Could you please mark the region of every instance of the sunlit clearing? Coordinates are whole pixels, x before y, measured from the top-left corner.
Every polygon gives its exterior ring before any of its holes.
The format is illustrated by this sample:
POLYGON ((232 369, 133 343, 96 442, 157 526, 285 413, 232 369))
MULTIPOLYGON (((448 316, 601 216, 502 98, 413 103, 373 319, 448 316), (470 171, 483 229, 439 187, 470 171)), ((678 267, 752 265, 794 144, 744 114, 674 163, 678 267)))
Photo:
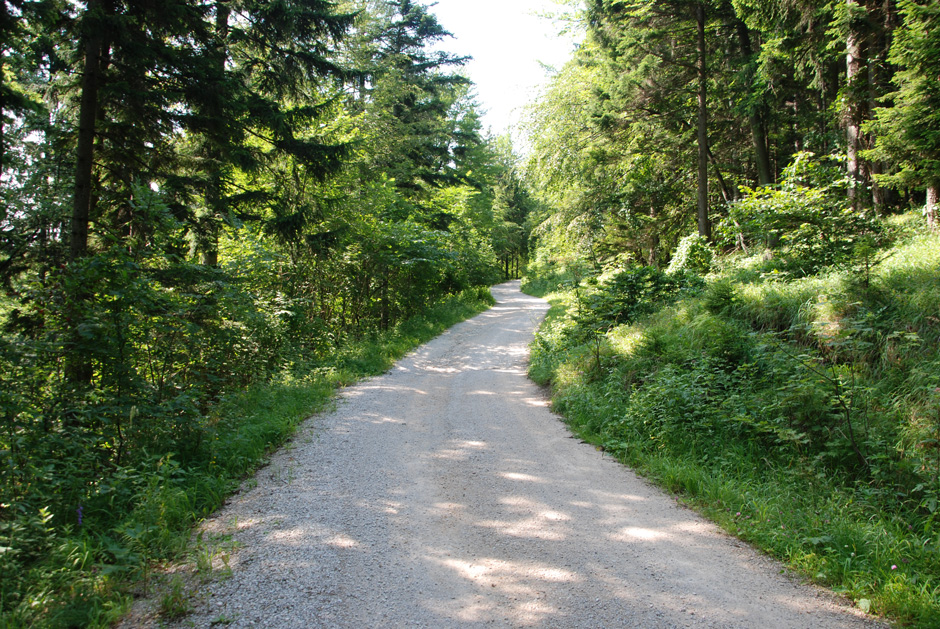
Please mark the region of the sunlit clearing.
POLYGON ((611 330, 607 336, 612 346, 619 355, 630 356, 639 348, 644 336, 641 330, 634 326, 622 325, 611 330))

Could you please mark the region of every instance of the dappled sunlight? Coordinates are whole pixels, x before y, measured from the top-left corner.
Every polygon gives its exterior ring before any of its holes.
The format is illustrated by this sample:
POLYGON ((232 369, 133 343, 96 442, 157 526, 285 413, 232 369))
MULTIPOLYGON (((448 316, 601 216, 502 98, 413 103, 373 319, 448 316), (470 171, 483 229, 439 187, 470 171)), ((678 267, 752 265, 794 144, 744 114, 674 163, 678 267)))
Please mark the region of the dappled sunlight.
POLYGON ((376 424, 388 424, 407 425, 407 422, 398 418, 388 417, 377 417, 369 423, 376 424))
POLYGON ((467 509, 467 505, 459 503, 449 502, 439 502, 431 506, 429 513, 438 516, 450 516, 455 515, 467 509))
POLYGON ((538 477, 526 474, 505 472, 498 475, 509 480, 522 481, 527 482, 540 483, 544 483, 545 481, 538 477))
POLYGON ((550 408, 551 402, 547 397, 537 397, 539 398, 531 397, 527 397, 522 400, 526 405, 530 406, 546 408, 550 408))
POLYGON ((522 516, 515 520, 482 520, 475 522, 477 526, 488 528, 508 537, 535 539, 550 541, 561 541, 565 539, 568 528, 559 525, 572 519, 568 515, 546 507, 526 498, 514 496, 501 498, 498 502, 508 507, 509 514, 522 516))
POLYGON ((381 511, 387 514, 393 515, 398 514, 400 509, 402 508, 402 504, 399 502, 386 500, 380 502, 381 506, 381 511))
POLYGON ((519 582, 524 579, 554 583, 572 583, 584 580, 577 573, 536 562, 508 561, 490 557, 477 558, 470 560, 431 557, 431 561, 436 561, 452 570, 460 577, 492 587, 501 587, 514 593, 524 592, 530 587, 519 582))
POLYGON ((439 459, 455 461, 462 461, 467 459, 472 452, 481 450, 486 448, 487 444, 481 441, 465 440, 459 441, 452 441, 447 448, 441 450, 431 455, 431 459, 439 459))
POLYGON ((421 365, 420 368, 424 371, 435 373, 448 374, 455 374, 460 373, 461 369, 453 366, 441 366, 425 365, 421 365))
MULTIPOLYGON (((805 621, 805 601, 792 589, 780 592, 771 570, 686 509, 566 430, 559 418, 548 411, 549 398, 525 377, 527 348, 515 326, 541 309, 543 303, 520 296, 500 305, 401 362, 400 367, 357 388, 310 445, 300 444, 287 465, 302 469, 296 477, 281 474, 280 483, 245 493, 238 521, 230 527, 248 539, 251 550, 234 560, 240 585, 262 578, 287 583, 286 606, 307 607, 317 626, 556 627, 817 626, 805 621), (495 342, 474 336, 486 326, 495 342), (759 582, 756 596, 740 595, 759 582), (791 615, 776 626, 778 615, 791 615)), ((280 613, 286 603, 277 600, 270 605, 280 613)), ((508 294, 512 287, 496 288, 494 294, 508 294)))
POLYGON ((359 542, 346 535, 338 533, 324 541, 327 545, 342 549, 350 549, 357 548, 360 546, 359 542))
POLYGON ((645 337, 644 332, 633 326, 627 325, 621 325, 608 332, 607 337, 615 351, 619 354, 625 356, 631 356, 640 348, 645 337))
POLYGON ((518 374, 525 374, 528 349, 525 345, 497 346, 482 346, 474 344, 460 348, 460 353, 429 360, 422 356, 415 356, 412 360, 411 368, 416 372, 440 374, 451 376, 467 372, 503 370, 507 373, 518 374))
POLYGON ((394 392, 398 394, 405 392, 411 393, 417 396, 427 396, 428 392, 422 389, 411 387, 404 387, 400 385, 391 385, 378 383, 381 381, 373 381, 372 383, 366 384, 361 384, 355 387, 344 390, 342 396, 344 398, 351 399, 364 396, 372 393, 376 391, 381 391, 394 392))
MULTIPOLYGON (((462 623, 489 623, 495 618, 506 621, 500 606, 491 597, 478 594, 463 597, 446 602, 440 601, 432 601, 427 604, 427 608, 444 618, 452 618, 462 623)), ((513 624, 517 626, 532 626, 540 624, 547 616, 558 617, 558 609, 542 600, 536 599, 514 602, 515 608, 513 612, 513 624)))
POLYGON ((578 583, 584 580, 577 573, 534 561, 512 561, 491 557, 478 557, 471 560, 431 555, 428 559, 475 587, 477 593, 455 598, 449 601, 429 600, 426 606, 444 617, 454 618, 462 622, 478 622, 507 621, 505 608, 511 610, 512 624, 516 626, 529 626, 541 624, 552 617, 556 622, 563 614, 559 608, 549 602, 548 588, 578 583))
POLYGON ((594 497, 596 502, 587 504, 598 505, 607 505, 609 509, 620 510, 627 508, 626 503, 647 501, 650 497, 634 494, 624 494, 608 492, 594 489, 590 489, 586 493, 594 497))
POLYGON ((270 517, 264 521, 257 521, 247 528, 259 527, 258 533, 263 536, 263 543, 267 545, 276 545, 282 547, 304 548, 319 545, 338 550, 362 550, 362 543, 347 532, 328 527, 318 526, 312 527, 308 525, 299 523, 292 526, 285 526, 285 519, 281 517, 270 517))
POLYGON ((629 542, 638 540, 643 541, 655 541, 668 537, 663 532, 637 527, 628 527, 616 533, 608 536, 611 541, 620 542, 629 542))

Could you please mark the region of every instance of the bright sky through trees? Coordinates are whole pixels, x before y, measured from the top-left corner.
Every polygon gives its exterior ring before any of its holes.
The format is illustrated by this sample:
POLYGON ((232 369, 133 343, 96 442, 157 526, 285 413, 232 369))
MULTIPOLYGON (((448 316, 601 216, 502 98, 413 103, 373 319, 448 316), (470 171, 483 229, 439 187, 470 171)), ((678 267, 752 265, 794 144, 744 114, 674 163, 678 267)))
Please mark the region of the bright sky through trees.
POLYGON ((483 124, 495 133, 502 133, 519 120, 522 107, 534 97, 538 86, 546 80, 547 72, 543 64, 559 69, 568 60, 575 45, 574 38, 557 35, 561 27, 539 14, 559 12, 563 7, 553 0, 439 0, 432 8, 442 26, 453 34, 454 38, 442 42, 441 48, 450 52, 474 57, 465 69, 476 85, 478 98, 486 112, 483 124))

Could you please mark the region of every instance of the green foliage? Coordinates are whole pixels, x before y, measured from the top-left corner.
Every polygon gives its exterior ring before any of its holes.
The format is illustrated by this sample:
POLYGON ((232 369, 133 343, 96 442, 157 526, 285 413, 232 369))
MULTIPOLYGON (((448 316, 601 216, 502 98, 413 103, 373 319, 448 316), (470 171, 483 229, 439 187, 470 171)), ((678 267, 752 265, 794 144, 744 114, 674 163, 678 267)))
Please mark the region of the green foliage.
POLYGON ((940 11, 933 3, 914 0, 901 0, 898 4, 901 21, 894 33, 889 59, 898 69, 892 80, 898 89, 887 97, 888 105, 876 108, 874 125, 877 141, 874 157, 891 160, 895 165, 894 172, 884 174, 879 178, 882 183, 901 188, 916 186, 926 187, 940 185, 940 112, 940 95, 936 87, 936 78, 940 69, 940 35, 937 30, 940 23, 940 11))
MULTIPOLYGON (((179 0, 153 4, 90 1, 80 6, 44 1, 3 3, 0 25, 4 37, 0 228, 0 610, 5 625, 107 626, 126 603, 123 587, 151 562, 179 555, 189 531, 339 386, 385 370, 404 352, 493 301, 486 286, 501 279, 506 258, 519 270, 527 257, 528 214, 534 207, 506 146, 485 141, 466 78, 451 72, 463 60, 431 49, 447 35, 424 5, 408 2, 355 4, 346 14, 333 2, 232 3, 179 0)), ((182 591, 171 591, 165 606, 170 617, 186 611, 182 591)))
POLYGON ((681 239, 677 248, 673 254, 666 273, 673 274, 686 271, 703 275, 709 272, 714 255, 709 244, 708 240, 697 234, 692 234, 681 239))
POLYGON ((159 612, 162 617, 168 620, 177 620, 186 616, 192 609, 192 604, 186 591, 185 581, 178 575, 174 575, 170 580, 168 591, 162 596, 160 601, 159 612))
MULTIPOLYGON (((494 303, 488 288, 476 288, 433 302, 421 315, 402 321, 387 331, 343 346, 314 360, 296 347, 278 349, 291 362, 280 364, 280 372, 259 378, 239 392, 230 387, 211 404, 195 383, 175 381, 176 396, 161 403, 156 399, 143 402, 138 392, 125 398, 86 399, 80 415, 81 429, 69 425, 69 418, 38 417, 28 424, 22 398, 3 397, 5 422, 0 442, 4 459, 0 527, 0 594, 4 619, 14 624, 87 625, 102 609, 117 615, 123 604, 121 581, 139 575, 149 562, 177 557, 186 547, 192 525, 219 507, 240 480, 263 463, 269 453, 290 438, 298 424, 328 403, 335 388, 385 371, 412 348, 494 303), (43 420, 53 428, 43 431, 43 420)), ((171 618, 186 613, 188 598, 182 584, 176 584, 164 596, 165 613, 171 618)), ((219 387, 222 375, 217 373, 210 383, 219 387)), ((28 372, 11 372, 12 378, 28 372)))
POLYGON ((611 270, 586 282, 587 286, 576 287, 577 303, 576 320, 581 327, 598 331, 617 325, 635 322, 639 318, 675 301, 683 295, 696 292, 704 286, 704 282, 692 273, 668 274, 652 267, 629 266, 611 270))
MULTIPOLYGON (((936 445, 940 432, 939 330, 934 316, 940 305, 940 238, 917 236, 893 247, 866 284, 858 282, 854 268, 844 268, 818 276, 787 280, 779 274, 753 275, 745 258, 716 261, 721 270, 704 289, 659 301, 617 324, 612 309, 605 325, 585 315, 586 287, 550 295, 555 305, 532 345, 531 376, 553 386, 553 403, 581 438, 597 444, 693 502, 725 528, 788 562, 815 580, 855 599, 861 607, 927 628, 940 619, 937 525, 940 461, 936 445)), ((598 279, 594 294, 602 294, 604 284, 598 279)))
POLYGON ((727 217, 716 229, 718 239, 728 247, 742 242, 747 246, 768 246, 780 249, 775 252, 780 261, 779 268, 802 275, 814 274, 824 267, 848 262, 866 247, 878 246, 884 242, 884 230, 880 221, 873 214, 852 210, 846 199, 846 181, 837 159, 821 160, 811 153, 800 153, 785 170, 780 184, 756 189, 744 188, 746 197, 732 206, 727 217))

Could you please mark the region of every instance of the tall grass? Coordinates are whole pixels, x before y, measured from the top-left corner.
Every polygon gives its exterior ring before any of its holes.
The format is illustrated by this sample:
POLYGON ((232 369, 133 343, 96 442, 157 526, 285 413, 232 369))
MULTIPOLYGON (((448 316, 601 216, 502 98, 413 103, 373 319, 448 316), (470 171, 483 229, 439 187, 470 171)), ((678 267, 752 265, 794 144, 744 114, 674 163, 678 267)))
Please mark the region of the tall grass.
POLYGON ((940 237, 923 235, 903 240, 863 273, 851 266, 797 279, 761 269, 761 256, 721 260, 722 270, 710 276, 704 294, 686 297, 628 325, 612 325, 599 341, 580 331, 574 292, 550 293, 553 308, 532 346, 531 377, 553 386, 553 403, 580 437, 598 445, 677 494, 731 532, 783 560, 813 580, 847 596, 865 611, 888 616, 906 625, 940 627, 940 291, 940 237))

